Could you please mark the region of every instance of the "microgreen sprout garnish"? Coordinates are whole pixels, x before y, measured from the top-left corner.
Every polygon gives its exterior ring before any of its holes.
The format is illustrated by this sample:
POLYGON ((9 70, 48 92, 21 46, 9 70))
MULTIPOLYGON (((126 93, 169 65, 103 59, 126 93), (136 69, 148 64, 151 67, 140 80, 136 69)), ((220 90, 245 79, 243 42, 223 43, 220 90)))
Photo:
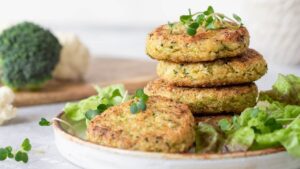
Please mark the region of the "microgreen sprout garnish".
POLYGON ((168 23, 169 27, 172 28, 173 28, 174 24, 175 23, 169 22, 168 23))
POLYGON ((85 114, 85 118, 90 121, 91 120, 98 115, 99 115, 104 112, 108 108, 113 106, 116 105, 115 100, 117 98, 121 99, 121 103, 122 103, 126 100, 127 96, 127 92, 126 90, 122 96, 120 89, 116 88, 117 89, 113 89, 110 93, 103 96, 101 100, 101 104, 99 104, 95 110, 91 109, 86 112, 85 114))
POLYGON ((174 26, 174 23, 170 22, 168 22, 168 25, 170 28, 171 35, 172 34, 174 26))
POLYGON ((3 161, 7 159, 15 159, 15 161, 20 162, 27 163, 29 159, 28 157, 28 153, 31 149, 32 147, 29 139, 27 138, 22 142, 21 147, 21 149, 17 151, 16 150, 15 154, 11 146, 8 146, 4 148, 0 148, 0 161, 3 161))
POLYGON ((233 15, 233 19, 228 17, 223 14, 215 12, 212 6, 209 6, 206 11, 201 12, 197 12, 193 14, 192 13, 190 9, 188 11, 188 15, 184 15, 180 16, 180 22, 186 26, 186 31, 188 35, 193 36, 196 34, 198 27, 202 27, 208 30, 222 29, 225 28, 238 28, 243 25, 241 19, 238 15, 234 14, 233 15))
POLYGON ((147 101, 149 97, 144 93, 143 89, 138 89, 135 94, 133 98, 137 100, 138 101, 133 102, 130 106, 130 110, 132 114, 135 114, 142 111, 145 111, 147 107, 146 104, 147 101))
POLYGON ((50 126, 51 124, 51 122, 50 122, 46 119, 42 117, 39 122, 39 125, 42 126, 50 126))
POLYGON ((30 151, 32 147, 30 143, 30 141, 27 137, 26 140, 25 138, 22 144, 21 143, 22 150, 26 151, 26 152, 30 151))
POLYGON ((52 125, 54 121, 58 121, 64 124, 72 129, 72 125, 66 121, 62 119, 54 117, 51 121, 48 121, 46 118, 42 117, 39 122, 39 125, 42 126, 51 126, 52 125))
POLYGON ((109 107, 110 107, 109 105, 101 104, 97 107, 97 109, 95 110, 88 110, 85 114, 86 119, 91 120, 96 116, 101 114, 102 113, 109 107))

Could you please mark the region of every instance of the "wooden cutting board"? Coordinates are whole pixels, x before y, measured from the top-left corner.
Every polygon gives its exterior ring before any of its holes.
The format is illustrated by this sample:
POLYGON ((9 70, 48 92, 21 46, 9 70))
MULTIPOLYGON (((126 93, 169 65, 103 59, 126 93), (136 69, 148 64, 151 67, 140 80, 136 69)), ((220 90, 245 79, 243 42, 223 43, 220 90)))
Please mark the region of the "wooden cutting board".
POLYGON ((16 97, 14 103, 14 105, 19 107, 24 106, 44 104, 61 102, 78 100, 96 94, 96 92, 93 87, 94 84, 103 87, 112 84, 123 83, 130 93, 139 88, 143 88, 149 80, 153 80, 156 76, 155 69, 156 63, 147 61, 135 60, 123 59, 101 58, 92 58, 91 62, 84 81, 80 82, 61 81, 55 80, 50 81, 44 88, 38 91, 21 91, 16 93, 16 97))

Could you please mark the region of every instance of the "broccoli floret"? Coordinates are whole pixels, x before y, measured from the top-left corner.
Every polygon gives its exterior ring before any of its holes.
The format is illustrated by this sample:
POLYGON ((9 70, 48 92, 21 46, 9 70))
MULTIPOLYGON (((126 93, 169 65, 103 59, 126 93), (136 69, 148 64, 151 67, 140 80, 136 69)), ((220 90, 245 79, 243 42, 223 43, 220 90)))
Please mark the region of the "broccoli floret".
POLYGON ((50 79, 52 78, 52 72, 59 60, 60 51, 62 47, 57 39, 50 31, 43 28, 33 23, 27 22, 23 22, 4 30, 0 37, 0 58, 1 76, 1 80, 2 84, 6 85, 16 90, 25 89, 34 90, 40 88, 44 84, 50 79))

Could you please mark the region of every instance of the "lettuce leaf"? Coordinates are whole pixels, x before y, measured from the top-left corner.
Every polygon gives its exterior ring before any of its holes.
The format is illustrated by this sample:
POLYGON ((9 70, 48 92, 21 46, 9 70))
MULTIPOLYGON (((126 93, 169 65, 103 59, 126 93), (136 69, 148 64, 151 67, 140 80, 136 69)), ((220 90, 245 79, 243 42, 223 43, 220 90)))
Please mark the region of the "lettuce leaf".
POLYGON ((273 84, 272 89, 272 90, 260 92, 259 100, 266 100, 270 102, 277 101, 287 104, 298 105, 300 105, 300 77, 291 74, 287 75, 285 75, 279 74, 277 79, 275 83, 273 84))
POLYGON ((255 134, 254 130, 250 127, 242 127, 231 134, 226 141, 225 145, 224 145, 227 151, 231 152, 238 151, 245 151, 249 149, 252 145, 255 139, 255 134))
POLYGON ((197 127, 196 130, 196 139, 195 137, 196 143, 196 150, 195 148, 196 153, 205 153, 218 151, 219 147, 219 145, 223 140, 223 138, 221 136, 213 126, 209 124, 201 122, 199 122, 197 127))
POLYGON ((262 135, 257 135, 255 140, 257 144, 253 146, 253 149, 260 149, 278 146, 278 145, 282 145, 287 150, 289 154, 296 157, 300 157, 300 118, 296 118, 288 127, 275 131, 275 132, 262 135))
POLYGON ((290 155, 294 156, 295 157, 300 157, 300 119, 298 118, 290 124, 287 128, 281 130, 279 134, 283 137, 280 137, 278 138, 279 142, 283 145, 290 155))
POLYGON ((87 98, 76 103, 67 103, 64 108, 64 112, 67 118, 73 121, 79 121, 85 119, 85 113, 89 110, 96 110, 98 105, 101 103, 99 96, 92 96, 88 98, 87 98))
POLYGON ((109 107, 120 104, 120 103, 129 99, 129 96, 125 93, 127 93, 124 86, 125 85, 119 84, 115 85, 111 85, 104 88, 96 87, 95 87, 98 93, 98 95, 92 96, 82 100, 78 102, 68 103, 66 104, 64 108, 64 112, 65 116, 68 120, 75 121, 85 120, 85 113, 90 110, 97 110, 97 107, 101 104, 103 104, 107 106, 105 107, 109 107))
MULTIPOLYGON (((224 149, 230 152, 263 149, 273 147, 283 146, 291 156, 300 157, 300 106, 296 105, 288 105, 275 101, 271 103, 265 101, 259 103, 255 108, 249 108, 242 112, 240 116, 236 116, 228 125, 223 133, 225 133, 225 143, 223 149, 224 149)), ((221 131, 223 126, 220 126, 221 131)))

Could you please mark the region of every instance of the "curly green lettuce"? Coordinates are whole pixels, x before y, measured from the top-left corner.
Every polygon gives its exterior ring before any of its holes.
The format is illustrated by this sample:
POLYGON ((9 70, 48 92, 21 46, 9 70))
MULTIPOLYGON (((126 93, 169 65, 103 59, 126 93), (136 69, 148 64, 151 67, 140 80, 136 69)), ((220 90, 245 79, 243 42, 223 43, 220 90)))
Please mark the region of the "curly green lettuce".
MULTIPOLYGON (((284 147, 291 156, 300 157, 300 106, 299 102, 300 98, 299 96, 300 92, 300 78, 294 75, 280 75, 270 91, 265 92, 261 92, 260 99, 261 101, 254 107, 245 109, 239 116, 235 116, 230 120, 226 119, 222 119, 218 122, 218 126, 198 125, 196 131, 201 131, 206 129, 204 128, 216 128, 209 131, 218 131, 220 135, 225 135, 223 144, 218 144, 214 141, 210 142, 214 145, 206 144, 210 147, 217 147, 219 148, 214 148, 215 152, 231 152, 264 149, 274 147, 284 147)), ((214 138, 217 134, 213 132, 205 132, 210 135, 205 138, 214 138)), ((196 144, 196 149, 199 153, 206 148, 196 144)), ((196 143, 201 142, 200 137, 196 137, 196 143)))
POLYGON ((98 93, 98 95, 92 96, 88 98, 82 100, 78 102, 71 103, 67 103, 64 108, 64 114, 67 119, 72 121, 76 121, 85 120, 87 117, 89 121, 90 120, 96 115, 100 114, 101 113, 108 108, 112 106, 117 105, 124 101, 128 100, 129 98, 125 89, 124 85, 118 84, 117 85, 113 85, 103 88, 95 87, 98 93))
POLYGON ((259 100, 267 100, 271 102, 274 101, 278 101, 287 104, 291 104, 300 105, 300 77, 297 76, 292 74, 286 75, 279 74, 277 79, 275 83, 273 85, 271 90, 260 92, 259 100))

